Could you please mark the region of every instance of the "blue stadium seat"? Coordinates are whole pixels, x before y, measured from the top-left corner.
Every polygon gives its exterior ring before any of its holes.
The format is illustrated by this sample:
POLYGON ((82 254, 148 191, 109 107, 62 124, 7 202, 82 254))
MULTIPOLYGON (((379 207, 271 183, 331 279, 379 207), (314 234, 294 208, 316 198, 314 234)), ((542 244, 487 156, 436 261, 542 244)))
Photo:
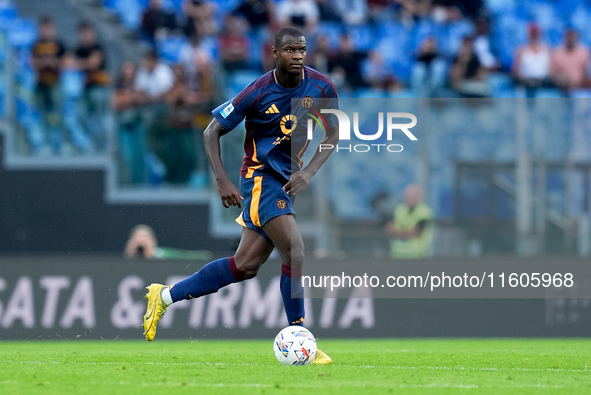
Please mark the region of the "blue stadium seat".
POLYGON ((11 25, 8 31, 8 39, 11 45, 15 47, 30 47, 34 43, 37 38, 37 27, 35 21, 28 19, 15 19, 11 25))
POLYGON ((360 25, 356 26, 353 26, 348 29, 348 32, 354 44, 354 46, 357 50, 366 51, 372 49, 375 45, 375 38, 373 30, 370 26, 366 25, 360 25))
POLYGON ((12 2, 8 1, 4 1, 0 2, 0 17, 12 18, 16 18, 18 17, 18 13, 16 8, 12 2))
MULTIPOLYGON (((579 0, 562 0, 554 2, 554 4, 557 15, 561 18, 566 19, 576 11, 579 6, 584 7, 584 3, 579 0)), ((588 7, 588 2, 587 5, 588 7)))
POLYGON ((220 9, 224 12, 229 12, 233 10, 240 4, 242 0, 211 0, 212 2, 217 3, 220 9))
POLYGON ((77 98, 81 96, 83 91, 84 85, 85 76, 83 72, 78 70, 66 70, 62 72, 61 83, 63 93, 65 97, 72 98, 77 98))
POLYGON ((26 100, 17 96, 15 99, 15 104, 16 116, 25 131, 27 141, 34 151, 38 150, 43 145, 46 143, 43 131, 41 119, 39 114, 33 106, 26 100))
POLYGON ((14 22, 19 18, 11 16, 6 16, 2 15, 4 16, 0 16, 0 31, 5 32, 7 32, 12 26, 14 22))
POLYGON ((260 73, 253 71, 237 71, 228 75, 227 84, 227 97, 234 97, 248 85, 260 76, 260 73))
POLYGON ((492 34, 492 38, 498 45, 500 53, 499 56, 499 60, 504 69, 510 69, 516 49, 527 42, 527 26, 529 22, 527 19, 522 19, 518 18, 513 15, 508 14, 499 17, 496 21, 492 34))
MULTIPOLYGON (((142 8, 143 9, 147 8, 150 2, 150 0, 138 0, 139 3, 142 8)), ((127 1, 125 0, 115 0, 118 1, 127 1)))
MULTIPOLYGON (((268 49, 263 48, 265 41, 264 36, 255 31, 251 31, 248 36, 250 41, 249 56, 249 66, 254 69, 260 69, 262 66, 263 51, 268 49)), ((308 49, 308 53, 311 51, 308 49)))
POLYGON ((410 90, 403 90, 399 91, 396 91, 388 93, 388 97, 393 98, 416 98, 417 96, 410 90))
POLYGON ((514 95, 508 96, 506 95, 511 94, 514 92, 512 79, 508 74, 502 73, 494 73, 489 76, 489 84, 491 91, 493 97, 511 97, 514 95))
POLYGON ((355 97, 360 98, 375 98, 384 97, 385 93, 383 91, 374 89, 372 88, 364 88, 362 89, 358 89, 355 93, 355 97))
POLYGON ((428 19, 421 19, 417 24, 414 29, 412 33, 412 47, 414 51, 417 51, 421 43, 428 37, 434 37, 438 38, 440 35, 440 29, 438 25, 434 22, 428 19))
POLYGON ((462 39, 466 36, 473 34, 474 29, 472 23, 466 20, 463 20, 446 25, 441 27, 439 31, 439 35, 438 39, 440 51, 444 54, 451 58, 455 57, 459 50, 461 45, 462 39))
POLYGON ((591 98, 591 90, 585 89, 579 89, 571 92, 571 96, 573 99, 578 98, 583 98, 588 99, 586 98, 591 98))
POLYGON ((158 42, 157 46, 159 55, 165 61, 174 63, 179 61, 180 49, 189 41, 183 37, 167 37, 158 42))
POLYGON ((139 0, 120 0, 116 2, 115 10, 121 19, 123 25, 131 29, 136 29, 140 26, 141 20, 141 16, 143 12, 144 8, 140 3, 139 0))
POLYGON ((0 118, 3 118, 6 114, 6 93, 6 85, 4 77, 0 82, 0 118))
POLYGON ((491 12, 494 15, 499 15, 505 13, 510 13, 516 6, 516 0, 486 0, 485 2, 487 10, 491 12))
POLYGON ((102 2, 104 7, 111 10, 115 10, 116 8, 116 3, 121 0, 103 0, 103 2, 102 2))
POLYGON ((543 89, 539 89, 536 93, 536 97, 539 98, 562 98, 563 94, 557 89, 549 88, 545 88, 543 89))
POLYGON ((182 3, 186 0, 169 0, 171 1, 172 9, 173 9, 178 13, 182 12, 182 3))
POLYGON ((338 23, 332 22, 323 22, 318 25, 317 31, 317 35, 323 35, 327 36, 332 48, 338 47, 340 37, 344 32, 343 26, 338 23))

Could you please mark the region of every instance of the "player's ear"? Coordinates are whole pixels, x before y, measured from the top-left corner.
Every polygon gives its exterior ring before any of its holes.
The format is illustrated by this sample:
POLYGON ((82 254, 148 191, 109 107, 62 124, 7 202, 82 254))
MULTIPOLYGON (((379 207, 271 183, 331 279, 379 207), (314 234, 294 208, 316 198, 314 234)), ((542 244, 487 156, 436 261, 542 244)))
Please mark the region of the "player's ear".
POLYGON ((274 46, 272 46, 272 50, 273 56, 276 60, 278 57, 278 51, 276 47, 274 46))

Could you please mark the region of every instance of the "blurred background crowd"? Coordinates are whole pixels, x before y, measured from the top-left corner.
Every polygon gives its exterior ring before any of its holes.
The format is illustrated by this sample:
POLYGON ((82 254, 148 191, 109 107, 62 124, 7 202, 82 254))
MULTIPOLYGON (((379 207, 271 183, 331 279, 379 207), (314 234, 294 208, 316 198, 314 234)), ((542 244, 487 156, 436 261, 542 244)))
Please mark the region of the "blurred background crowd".
MULTIPOLYGON (((488 98, 492 99, 537 98, 580 100, 591 97, 590 59, 591 29, 591 0, 95 0, 0 0, 0 111, 16 125, 10 149, 12 155, 48 163, 81 163, 102 157, 116 169, 117 188, 210 190, 209 172, 201 137, 215 106, 237 94, 250 82, 275 66, 271 50, 275 30, 289 24, 304 30, 308 41, 308 65, 332 77, 341 98, 488 98)), ((444 121, 418 151, 430 177, 419 180, 437 219, 464 214, 469 217, 512 218, 516 213, 514 197, 505 196, 512 187, 502 188, 502 198, 494 194, 496 170, 510 168, 510 182, 515 184, 515 163, 519 160, 512 104, 485 116, 465 105, 434 114, 444 121), (487 171, 473 167, 459 174, 458 161, 473 161, 462 165, 487 164, 487 171), (494 124, 505 118, 512 119, 502 127, 494 124), (459 127, 460 120, 472 122, 471 127, 459 127), (461 174, 472 179, 464 188, 461 174), (460 208, 458 194, 463 194, 464 208, 460 208), (499 201, 497 212, 489 210, 499 201)), ((554 161, 546 174, 538 193, 547 193, 547 204, 566 217, 588 211, 587 205, 568 214, 573 201, 564 190, 576 185, 583 200, 590 194, 584 181, 591 171, 585 165, 572 183, 561 167, 567 158, 588 163, 591 133, 585 126, 560 128, 560 117, 576 122, 569 103, 564 108, 549 104, 552 113, 563 114, 548 122, 532 114, 532 122, 544 122, 554 133, 543 138, 533 134, 525 139, 538 163, 554 161)), ((340 184, 368 204, 335 202, 334 209, 343 217, 371 217, 371 200, 384 194, 402 196, 403 186, 418 181, 414 164, 392 162, 392 172, 400 177, 378 191, 379 180, 368 184, 376 172, 355 161, 341 164, 335 159, 340 184)), ((241 162, 243 134, 239 130, 225 138, 225 160, 241 162)))
MULTIPOLYGON (((308 37, 308 65, 332 77, 342 97, 513 97, 522 91, 529 96, 551 97, 564 96, 590 88, 588 42, 591 38, 584 19, 590 15, 591 5, 584 2, 540 0, 282 0, 104 0, 100 5, 119 17, 119 22, 136 35, 143 54, 140 59, 108 59, 103 47, 111 44, 97 33, 92 23, 82 20, 77 25, 78 44, 66 47, 54 20, 58 15, 45 14, 33 22, 16 24, 22 32, 10 32, 7 38, 15 37, 19 55, 19 68, 30 69, 35 81, 22 84, 33 91, 34 98, 18 115, 25 133, 21 151, 35 155, 71 155, 112 152, 109 144, 115 145, 120 168, 120 182, 124 184, 190 184, 195 187, 207 186, 207 172, 199 137, 215 104, 236 94, 250 81, 275 66, 270 49, 274 32, 281 26, 292 25, 302 29, 308 37), (109 131, 114 131, 115 138, 108 138, 109 131)), ((3 1, 2 19, 19 17, 12 3, 3 1)))

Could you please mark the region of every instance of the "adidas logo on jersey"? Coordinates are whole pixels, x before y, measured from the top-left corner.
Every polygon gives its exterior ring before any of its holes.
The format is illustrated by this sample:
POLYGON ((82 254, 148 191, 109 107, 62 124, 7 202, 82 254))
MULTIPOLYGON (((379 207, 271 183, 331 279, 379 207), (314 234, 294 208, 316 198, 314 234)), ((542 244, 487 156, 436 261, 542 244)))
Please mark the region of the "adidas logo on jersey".
POLYGON ((275 104, 272 104, 267 110, 265 113, 266 114, 275 114, 279 113, 279 111, 275 104))

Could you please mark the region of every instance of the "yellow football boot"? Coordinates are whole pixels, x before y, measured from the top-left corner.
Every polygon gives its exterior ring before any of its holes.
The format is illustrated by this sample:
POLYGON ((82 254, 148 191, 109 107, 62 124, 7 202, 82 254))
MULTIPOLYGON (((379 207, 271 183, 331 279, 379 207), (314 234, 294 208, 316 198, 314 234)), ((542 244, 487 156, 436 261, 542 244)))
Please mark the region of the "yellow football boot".
POLYGON ((314 358, 312 362, 312 364, 331 364, 332 360, 327 354, 322 351, 318 349, 314 358))
POLYGON ((166 305, 162 299, 161 292, 167 286, 154 283, 147 287, 148 291, 145 297, 148 301, 146 313, 143 318, 143 327, 146 340, 151 341, 154 339, 156 332, 156 328, 159 321, 166 311, 166 305))

